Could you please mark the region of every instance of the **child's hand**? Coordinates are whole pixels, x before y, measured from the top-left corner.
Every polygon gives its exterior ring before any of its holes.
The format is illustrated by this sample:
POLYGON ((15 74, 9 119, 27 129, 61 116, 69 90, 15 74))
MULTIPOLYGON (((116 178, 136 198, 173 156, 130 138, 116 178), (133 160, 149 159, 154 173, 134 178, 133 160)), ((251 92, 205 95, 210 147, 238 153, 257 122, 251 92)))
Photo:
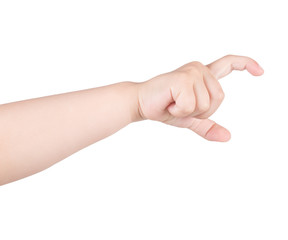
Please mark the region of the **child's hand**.
POLYGON ((208 119, 217 109, 220 105, 224 97, 224 94, 218 80, 232 72, 232 70, 242 70, 247 69, 249 73, 255 76, 263 75, 264 70, 252 59, 247 57, 228 55, 206 66, 198 62, 191 62, 171 72, 159 75, 154 78, 139 85, 139 112, 142 118, 160 121, 164 123, 179 127, 188 128, 200 135, 208 140, 217 141, 228 141, 230 138, 230 132, 223 127, 208 119))
POLYGON ((224 128, 207 118, 215 112, 223 100, 224 95, 220 85, 218 79, 227 75, 233 70, 242 70, 246 69, 255 76, 263 74, 261 67, 251 58, 236 56, 226 56, 206 66, 198 62, 189 63, 171 72, 163 74, 143 83, 123 82, 101 87, 66 93, 14 102, 0 105, 0 185, 28 176, 45 169, 76 152, 114 133, 131 122, 143 119, 157 120, 174 126, 188 128, 207 139, 217 141, 228 141, 231 134, 224 128))

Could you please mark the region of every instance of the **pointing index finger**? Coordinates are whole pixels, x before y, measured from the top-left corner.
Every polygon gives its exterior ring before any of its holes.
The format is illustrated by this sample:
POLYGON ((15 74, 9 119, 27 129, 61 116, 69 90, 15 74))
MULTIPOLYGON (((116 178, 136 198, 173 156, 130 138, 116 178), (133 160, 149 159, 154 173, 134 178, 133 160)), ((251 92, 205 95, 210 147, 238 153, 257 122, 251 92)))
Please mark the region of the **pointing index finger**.
POLYGON ((259 76, 263 74, 265 72, 264 71, 256 61, 250 58, 245 56, 227 55, 207 65, 211 72, 217 80, 224 77, 230 73, 234 70, 238 70, 243 71, 241 70, 246 70, 251 74, 255 76, 259 76))

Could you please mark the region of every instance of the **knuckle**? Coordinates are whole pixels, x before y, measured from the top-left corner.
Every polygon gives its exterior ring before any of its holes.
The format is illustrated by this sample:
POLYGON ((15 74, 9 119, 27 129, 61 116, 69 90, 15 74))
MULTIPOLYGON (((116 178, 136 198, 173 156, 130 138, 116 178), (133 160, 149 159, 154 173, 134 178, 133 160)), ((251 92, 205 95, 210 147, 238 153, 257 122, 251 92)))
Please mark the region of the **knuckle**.
POLYGON ((187 64, 182 68, 177 71, 177 74, 178 78, 184 81, 190 81, 194 79, 201 78, 203 77, 203 70, 205 66, 201 63, 196 61, 192 62, 187 64))
POLYGON ((187 72, 191 74, 202 75, 202 73, 204 66, 202 63, 195 61, 193 62, 191 62, 187 67, 187 72))
POLYGON ((219 101, 223 101, 225 97, 225 95, 223 91, 221 90, 219 91, 218 91, 215 97, 215 99, 219 101))
POLYGON ((198 61, 194 61, 190 63, 192 64, 191 65, 201 68, 205 66, 200 62, 198 61))
POLYGON ((189 115, 189 114, 185 108, 179 108, 175 115, 177 117, 184 117, 189 115))
POLYGON ((188 69, 187 68, 187 73, 189 77, 189 79, 195 81, 199 80, 203 78, 203 74, 201 70, 202 69, 200 69, 196 67, 192 67, 188 69))
POLYGON ((200 104, 199 104, 198 108, 200 112, 205 112, 209 110, 210 106, 209 102, 204 102, 200 104))
POLYGON ((193 113, 195 110, 195 104, 189 104, 186 108, 186 113, 189 114, 193 113))
POLYGON ((189 111, 186 109, 181 109, 180 114, 180 116, 184 117, 189 115, 189 111))
POLYGON ((195 110, 195 104, 194 104, 190 102, 188 103, 187 103, 182 107, 180 111, 182 112, 180 113, 184 116, 187 116, 194 112, 195 110))

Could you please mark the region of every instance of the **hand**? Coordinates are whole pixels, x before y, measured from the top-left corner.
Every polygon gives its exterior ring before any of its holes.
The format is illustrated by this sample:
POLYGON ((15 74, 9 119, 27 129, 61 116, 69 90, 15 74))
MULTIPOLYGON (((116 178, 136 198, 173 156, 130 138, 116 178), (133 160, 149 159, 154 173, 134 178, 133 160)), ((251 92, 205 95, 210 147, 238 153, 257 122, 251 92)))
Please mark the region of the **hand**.
POLYGON ((142 119, 147 119, 156 120, 171 125, 184 128, 188 128, 208 140, 224 142, 230 140, 230 134, 228 130, 208 118, 217 110, 224 98, 224 93, 218 80, 226 76, 234 70, 246 70, 254 76, 259 76, 263 74, 263 69, 259 66, 257 62, 250 58, 241 56, 228 55, 206 66, 198 62, 191 62, 171 72, 159 75, 139 85, 138 92, 139 112, 142 119))

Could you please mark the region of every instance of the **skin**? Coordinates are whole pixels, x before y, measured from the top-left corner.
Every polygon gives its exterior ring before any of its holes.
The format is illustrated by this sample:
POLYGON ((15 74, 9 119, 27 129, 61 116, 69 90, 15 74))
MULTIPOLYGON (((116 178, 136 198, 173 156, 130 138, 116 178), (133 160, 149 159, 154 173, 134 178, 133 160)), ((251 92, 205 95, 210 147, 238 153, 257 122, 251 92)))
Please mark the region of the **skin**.
POLYGON ((130 123, 147 119, 154 120, 178 127, 190 129, 207 140, 222 142, 230 140, 230 134, 228 130, 208 118, 217 110, 224 98, 223 91, 218 80, 226 76, 234 70, 246 70, 254 76, 260 76, 264 72, 257 62, 249 57, 228 55, 208 65, 204 65, 199 62, 190 62, 173 71, 155 77, 143 83, 123 82, 107 86, 27 100, 0 105, 0 185, 8 183, 28 176, 43 170, 64 159, 78 151, 116 132, 130 123))

